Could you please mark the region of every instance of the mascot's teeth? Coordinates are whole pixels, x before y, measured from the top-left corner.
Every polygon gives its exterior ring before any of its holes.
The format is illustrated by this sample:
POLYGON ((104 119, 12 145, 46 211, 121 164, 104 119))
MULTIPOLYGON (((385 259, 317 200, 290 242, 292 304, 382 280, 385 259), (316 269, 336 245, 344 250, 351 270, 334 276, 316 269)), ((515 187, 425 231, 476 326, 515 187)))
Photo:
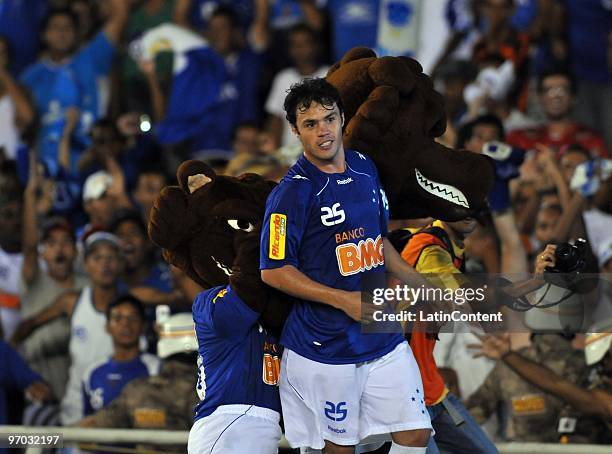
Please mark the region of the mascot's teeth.
POLYGON ((226 266, 217 260, 212 256, 211 255, 212 260, 216 263, 217 267, 223 271, 227 276, 231 276, 233 273, 232 269, 226 266))
POLYGON ((455 187, 433 181, 428 179, 415 168, 416 180, 422 188, 431 194, 455 204, 466 208, 470 208, 467 199, 463 193, 455 187))

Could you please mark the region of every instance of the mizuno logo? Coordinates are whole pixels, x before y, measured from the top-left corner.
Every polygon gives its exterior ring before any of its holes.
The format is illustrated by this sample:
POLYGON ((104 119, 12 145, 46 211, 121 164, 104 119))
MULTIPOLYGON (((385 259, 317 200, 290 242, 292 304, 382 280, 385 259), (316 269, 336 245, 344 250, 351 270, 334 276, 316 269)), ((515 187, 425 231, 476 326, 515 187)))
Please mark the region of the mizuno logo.
POLYGON ((297 174, 293 176, 292 179, 298 179, 307 180, 309 179, 303 176, 299 175, 297 175, 297 174))

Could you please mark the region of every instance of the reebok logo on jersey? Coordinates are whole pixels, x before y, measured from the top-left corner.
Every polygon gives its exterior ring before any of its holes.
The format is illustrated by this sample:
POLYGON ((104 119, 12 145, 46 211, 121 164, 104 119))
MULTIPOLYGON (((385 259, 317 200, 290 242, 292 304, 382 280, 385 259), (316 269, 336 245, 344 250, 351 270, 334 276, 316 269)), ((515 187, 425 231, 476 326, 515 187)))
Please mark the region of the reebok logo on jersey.
POLYGON ((350 177, 347 178, 342 180, 338 179, 337 182, 338 185, 342 185, 351 183, 354 180, 350 177))
POLYGON ((277 260, 283 260, 285 256, 286 228, 286 222, 287 218, 286 215, 272 212, 270 221, 269 258, 277 260))
POLYGON ((384 264, 383 239, 380 234, 376 239, 369 238, 359 241, 359 244, 351 243, 343 244, 336 247, 336 253, 339 270, 342 276, 349 276, 367 270, 369 270, 378 266, 384 264))

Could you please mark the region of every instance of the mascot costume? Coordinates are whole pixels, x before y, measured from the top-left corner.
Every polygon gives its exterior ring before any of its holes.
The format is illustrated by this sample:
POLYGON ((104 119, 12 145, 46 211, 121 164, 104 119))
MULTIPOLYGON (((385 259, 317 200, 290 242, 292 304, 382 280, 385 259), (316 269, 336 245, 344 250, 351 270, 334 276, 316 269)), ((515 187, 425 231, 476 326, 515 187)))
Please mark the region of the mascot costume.
MULTIPOLYGON (((227 418, 241 414, 245 425, 240 430, 259 431, 258 443, 269 440, 269 445, 256 452, 275 452, 280 432, 279 424, 280 404, 276 388, 280 354, 276 345, 276 338, 291 307, 291 298, 268 287, 260 280, 259 261, 259 239, 266 198, 276 184, 252 173, 237 178, 217 175, 206 165, 197 161, 186 161, 177 172, 178 185, 164 188, 152 209, 148 235, 163 250, 164 258, 206 289, 197 297, 193 307, 200 352, 198 390, 202 401, 196 409, 196 421, 190 435, 189 452, 204 452, 216 442, 215 423, 208 423, 206 430, 200 430, 209 415, 219 406, 235 409, 227 418)), ((346 127, 344 133, 345 146, 368 155, 374 160, 389 199, 391 217, 397 219, 431 217, 451 221, 462 219, 482 209, 494 179, 494 167, 488 157, 441 146, 434 139, 444 133, 446 121, 442 96, 433 90, 432 82, 415 60, 403 57, 377 58, 371 49, 355 48, 329 70, 327 80, 339 90, 345 107, 346 127)), ((220 452, 255 452, 251 446, 218 447, 220 452)), ((239 444, 240 435, 237 431, 234 437, 223 437, 239 444)))

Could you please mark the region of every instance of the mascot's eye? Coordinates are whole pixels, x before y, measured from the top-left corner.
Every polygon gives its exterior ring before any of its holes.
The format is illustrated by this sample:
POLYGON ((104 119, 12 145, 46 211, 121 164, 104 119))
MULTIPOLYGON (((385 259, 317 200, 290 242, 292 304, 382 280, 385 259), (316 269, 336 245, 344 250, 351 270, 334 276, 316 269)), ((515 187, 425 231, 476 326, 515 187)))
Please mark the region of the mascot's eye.
POLYGON ((249 222, 244 220, 228 219, 227 221, 230 227, 236 230, 242 230, 246 232, 251 232, 254 228, 253 224, 249 223, 249 222))

